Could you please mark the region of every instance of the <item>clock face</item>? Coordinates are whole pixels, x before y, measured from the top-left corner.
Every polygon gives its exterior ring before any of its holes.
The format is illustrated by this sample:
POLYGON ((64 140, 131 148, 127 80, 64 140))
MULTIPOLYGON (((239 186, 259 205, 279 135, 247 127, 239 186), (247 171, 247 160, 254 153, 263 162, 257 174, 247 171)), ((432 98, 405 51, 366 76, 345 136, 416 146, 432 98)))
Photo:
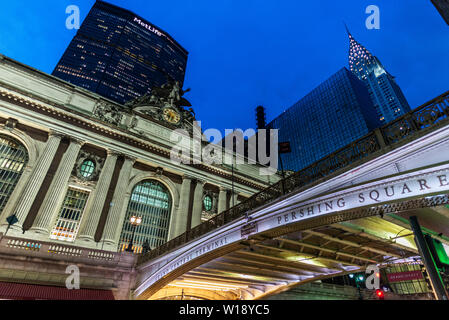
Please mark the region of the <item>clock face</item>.
POLYGON ((163 118, 168 122, 173 124, 177 124, 180 122, 181 118, 180 113, 175 110, 172 108, 165 108, 163 111, 163 118))

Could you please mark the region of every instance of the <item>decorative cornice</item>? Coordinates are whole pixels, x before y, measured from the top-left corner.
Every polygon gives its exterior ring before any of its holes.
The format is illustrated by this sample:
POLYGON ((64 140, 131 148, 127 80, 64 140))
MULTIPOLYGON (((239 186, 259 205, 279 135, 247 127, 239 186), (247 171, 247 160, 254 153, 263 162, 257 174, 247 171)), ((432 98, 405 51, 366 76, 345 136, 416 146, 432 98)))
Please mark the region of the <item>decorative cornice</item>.
POLYGON ((51 129, 50 129, 49 133, 49 137, 56 137, 61 139, 65 138, 69 138, 69 136, 65 133, 57 130, 51 129))
POLYGON ((124 154, 118 151, 110 149, 107 149, 107 156, 110 157, 108 156, 116 157, 125 156, 124 154))
MULTIPOLYGON (((53 118, 70 124, 106 137, 117 140, 126 144, 152 153, 168 159, 170 158, 170 151, 165 149, 161 144, 155 141, 151 141, 152 144, 137 140, 136 134, 129 132, 117 127, 109 128, 107 124, 98 125, 92 122, 99 122, 94 118, 63 106, 51 102, 52 108, 43 104, 34 102, 0 89, 0 99, 20 106, 24 108, 53 118), (85 121, 90 120, 91 122, 85 121), (81 117, 86 119, 81 119, 81 117)), ((188 166, 228 179, 232 179, 232 175, 211 167, 201 164, 192 164, 188 166)), ((252 188, 258 190, 262 190, 266 188, 267 184, 263 182, 259 184, 234 176, 235 182, 252 188)), ((21 94, 27 94, 13 88, 21 94)), ((256 180, 258 179, 249 177, 247 179, 256 180)), ((35 96, 31 98, 37 99, 35 96)), ((58 130, 50 130, 54 132, 58 130)))
POLYGON ((77 144, 81 146, 82 146, 87 142, 84 140, 82 140, 78 138, 71 136, 69 137, 70 141, 71 142, 77 144))

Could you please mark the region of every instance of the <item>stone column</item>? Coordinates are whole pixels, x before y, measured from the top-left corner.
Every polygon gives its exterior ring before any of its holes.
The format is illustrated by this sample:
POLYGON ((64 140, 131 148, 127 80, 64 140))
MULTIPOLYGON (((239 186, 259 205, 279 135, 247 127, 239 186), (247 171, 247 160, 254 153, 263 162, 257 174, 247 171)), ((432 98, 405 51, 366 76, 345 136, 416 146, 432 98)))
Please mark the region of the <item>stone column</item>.
POLYGON ((192 218, 191 227, 193 228, 200 224, 201 222, 201 217, 203 209, 203 198, 204 186, 206 182, 197 180, 197 184, 194 193, 194 200, 192 212, 192 218))
POLYGON ((54 132, 51 132, 45 147, 37 162, 19 199, 14 212, 18 219, 17 223, 11 226, 11 230, 21 231, 24 222, 28 214, 38 192, 47 174, 49 168, 59 146, 62 138, 62 134, 54 132))
POLYGON ((233 208, 232 207, 237 205, 239 203, 238 200, 238 193, 236 192, 234 192, 231 197, 230 200, 229 208, 233 208))
POLYGON ((78 240, 89 242, 93 242, 100 218, 109 187, 115 167, 118 155, 117 153, 109 151, 108 152, 107 158, 101 172, 95 189, 90 199, 82 218, 81 217, 82 222, 80 229, 78 240))
POLYGON ((27 182, 33 170, 32 166, 27 165, 24 170, 19 180, 10 197, 0 216, 0 226, 7 226, 6 218, 11 215, 18 203, 18 199, 19 199, 23 191, 27 187, 27 182))
POLYGON ((227 193, 227 189, 226 188, 220 187, 218 202, 218 214, 226 210, 227 193))
POLYGON ((120 172, 117 184, 114 193, 111 207, 107 218, 101 242, 102 240, 109 249, 113 250, 117 249, 120 233, 126 213, 126 208, 124 208, 126 193, 134 163, 136 159, 132 158, 126 157, 120 172))
POLYGON ((175 221, 174 221, 172 230, 173 230, 171 238, 174 238, 185 232, 187 230, 188 208, 189 210, 190 191, 192 178, 184 175, 181 188, 180 199, 175 221))
POLYGON ((68 181, 83 143, 81 140, 71 138, 69 147, 63 156, 53 179, 48 190, 45 198, 30 230, 41 234, 48 235, 55 219, 59 211, 68 187, 68 181))

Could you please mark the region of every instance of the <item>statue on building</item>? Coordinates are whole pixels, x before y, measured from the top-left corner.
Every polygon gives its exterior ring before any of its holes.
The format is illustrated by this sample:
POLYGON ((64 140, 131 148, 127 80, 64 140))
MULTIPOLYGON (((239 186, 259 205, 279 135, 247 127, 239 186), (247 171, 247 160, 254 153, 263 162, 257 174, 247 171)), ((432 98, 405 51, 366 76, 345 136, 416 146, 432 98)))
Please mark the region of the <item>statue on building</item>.
POLYGON ((158 121, 167 122, 171 125, 187 129, 191 129, 195 120, 195 113, 190 102, 183 97, 190 89, 183 90, 179 82, 169 79, 165 84, 159 87, 153 87, 149 93, 141 97, 135 99, 129 102, 125 105, 132 110, 149 116, 158 121), (188 109, 184 108, 186 107, 191 107, 188 109))

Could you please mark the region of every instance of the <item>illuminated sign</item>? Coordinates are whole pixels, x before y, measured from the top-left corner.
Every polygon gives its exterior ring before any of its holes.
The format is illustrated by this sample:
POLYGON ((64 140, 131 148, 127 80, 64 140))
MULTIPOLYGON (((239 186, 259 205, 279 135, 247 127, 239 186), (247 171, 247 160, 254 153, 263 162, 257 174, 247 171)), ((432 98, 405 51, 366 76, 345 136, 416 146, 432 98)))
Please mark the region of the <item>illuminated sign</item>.
POLYGON ((154 27, 146 23, 140 19, 136 17, 134 18, 134 22, 138 23, 140 25, 150 31, 158 35, 159 36, 165 36, 165 34, 164 34, 160 31, 154 27))
POLYGON ((159 37, 163 36, 164 37, 173 44, 176 45, 168 36, 153 26, 141 20, 140 18, 134 17, 133 23, 134 22, 138 24, 146 29, 151 32, 159 36, 159 37))
POLYGON ((397 282, 406 281, 418 280, 423 279, 423 275, 421 271, 417 270, 418 271, 411 271, 403 272, 391 273, 387 274, 388 280, 391 283, 397 282))

